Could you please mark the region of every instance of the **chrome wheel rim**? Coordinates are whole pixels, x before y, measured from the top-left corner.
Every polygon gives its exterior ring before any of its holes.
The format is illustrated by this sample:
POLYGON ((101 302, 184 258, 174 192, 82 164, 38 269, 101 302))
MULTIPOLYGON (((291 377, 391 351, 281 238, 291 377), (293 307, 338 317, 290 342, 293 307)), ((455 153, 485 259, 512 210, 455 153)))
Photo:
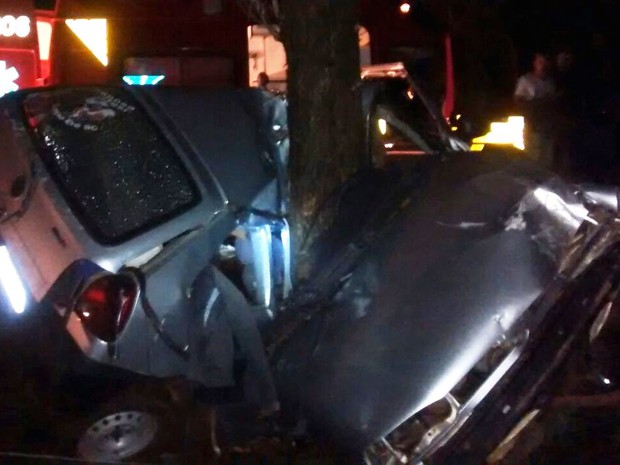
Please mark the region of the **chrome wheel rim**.
POLYGON ((78 457, 92 461, 108 461, 121 460, 133 456, 147 448, 154 441, 158 428, 158 423, 156 417, 148 413, 139 411, 122 411, 104 417, 91 424, 81 437, 78 444, 78 457))

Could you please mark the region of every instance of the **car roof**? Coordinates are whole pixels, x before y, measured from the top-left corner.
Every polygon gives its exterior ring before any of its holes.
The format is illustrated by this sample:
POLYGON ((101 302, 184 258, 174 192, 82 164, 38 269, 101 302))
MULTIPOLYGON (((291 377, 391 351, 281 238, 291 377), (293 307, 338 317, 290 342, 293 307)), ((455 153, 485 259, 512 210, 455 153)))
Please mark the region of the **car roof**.
POLYGON ((361 79, 386 78, 404 78, 408 76, 408 73, 403 62, 395 62, 393 63, 388 63, 375 65, 371 65, 363 67, 361 73, 361 79))
POLYGON ((283 103, 269 94, 258 89, 242 89, 212 90, 201 88, 149 87, 131 88, 136 94, 146 98, 167 116, 167 124, 172 124, 186 139, 197 155, 208 167, 222 188, 228 200, 235 205, 246 206, 275 178, 273 170, 266 166, 264 153, 273 151, 277 143, 271 135, 275 125, 286 126, 286 111, 276 111, 283 103))

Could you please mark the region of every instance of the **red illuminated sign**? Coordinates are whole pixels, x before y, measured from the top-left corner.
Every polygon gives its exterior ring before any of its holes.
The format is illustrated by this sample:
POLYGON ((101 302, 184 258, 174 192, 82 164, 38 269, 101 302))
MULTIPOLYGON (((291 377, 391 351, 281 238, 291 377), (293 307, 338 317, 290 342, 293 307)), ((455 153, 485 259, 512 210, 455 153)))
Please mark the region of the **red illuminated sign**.
POLYGON ((29 17, 24 15, 18 16, 7 15, 3 16, 0 16, 0 36, 8 38, 14 37, 21 38, 27 38, 31 33, 31 22, 29 17))
POLYGON ((37 86, 38 62, 35 23, 33 19, 34 9, 34 2, 30 0, 0 0, 0 96, 20 89, 37 86))
POLYGON ((33 18, 34 12, 34 2, 31 0, 0 0, 0 50, 5 49, 17 49, 28 48, 32 49, 36 47, 36 39, 35 22, 33 18))
POLYGON ((23 88, 32 87, 36 85, 36 58, 34 50, 4 50, 0 49, 0 97, 5 94, 23 88))

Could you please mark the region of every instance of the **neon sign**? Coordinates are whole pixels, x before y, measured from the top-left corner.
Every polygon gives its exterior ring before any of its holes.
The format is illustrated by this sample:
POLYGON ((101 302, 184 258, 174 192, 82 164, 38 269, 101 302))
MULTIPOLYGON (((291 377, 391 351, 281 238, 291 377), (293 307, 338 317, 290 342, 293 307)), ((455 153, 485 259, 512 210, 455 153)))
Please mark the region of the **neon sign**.
POLYGON ((26 16, 21 16, 17 17, 10 15, 0 16, 0 36, 8 38, 13 37, 24 38, 30 35, 31 31, 30 18, 26 16))
POLYGON ((123 75, 123 81, 129 85, 156 85, 166 77, 163 75, 123 75))
POLYGON ((20 75, 15 67, 7 68, 7 62, 0 60, 0 97, 1 97, 10 92, 17 91, 19 88, 15 81, 20 77, 20 75))

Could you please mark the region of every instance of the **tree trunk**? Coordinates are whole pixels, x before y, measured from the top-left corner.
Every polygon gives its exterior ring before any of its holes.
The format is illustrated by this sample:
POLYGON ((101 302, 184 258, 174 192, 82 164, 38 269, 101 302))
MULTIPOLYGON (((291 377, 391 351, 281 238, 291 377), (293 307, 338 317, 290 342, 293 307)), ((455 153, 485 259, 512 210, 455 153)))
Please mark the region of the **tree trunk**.
POLYGON ((313 219, 322 205, 334 191, 364 163, 363 138, 363 121, 360 100, 355 88, 360 78, 359 50, 357 30, 357 0, 280 0, 281 37, 287 53, 288 65, 289 122, 291 149, 289 163, 289 170, 291 182, 291 210, 298 256, 298 276, 303 278, 309 266, 308 246, 317 231, 323 229, 329 221, 329 214, 320 216, 317 225, 313 219), (309 229, 313 221, 318 228, 309 229))

